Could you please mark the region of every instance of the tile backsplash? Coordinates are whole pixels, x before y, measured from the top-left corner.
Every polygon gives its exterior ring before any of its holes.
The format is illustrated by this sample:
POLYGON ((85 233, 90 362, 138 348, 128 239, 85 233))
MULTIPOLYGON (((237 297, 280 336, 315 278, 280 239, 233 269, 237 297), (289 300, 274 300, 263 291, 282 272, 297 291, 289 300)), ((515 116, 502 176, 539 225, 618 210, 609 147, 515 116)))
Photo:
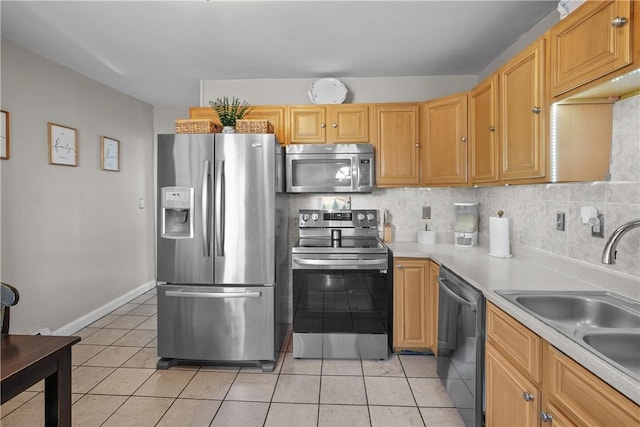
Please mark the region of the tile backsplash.
MULTIPOLYGON (((603 267, 601 256, 607 238, 616 227, 640 216, 640 95, 617 102, 614 106, 614 115, 611 170, 611 181, 601 182, 527 185, 474 188, 418 188, 376 189, 369 195, 351 195, 352 208, 375 208, 381 212, 387 208, 391 214, 391 223, 396 231, 423 231, 426 220, 422 220, 422 206, 431 206, 431 218, 428 229, 443 232, 454 231, 454 202, 480 202, 480 240, 489 238, 489 216, 494 216, 500 208, 510 220, 510 242, 603 267), (591 237, 591 226, 583 225, 580 219, 581 206, 593 206, 604 215, 606 239, 591 237), (566 231, 556 231, 555 220, 557 211, 566 212, 566 231)), ((619 243, 617 263, 607 268, 640 278, 640 229, 635 229, 626 234, 619 243)), ((296 214, 299 208, 320 208, 321 196, 299 195, 290 197, 291 228, 291 240, 295 241, 297 234, 296 214)))

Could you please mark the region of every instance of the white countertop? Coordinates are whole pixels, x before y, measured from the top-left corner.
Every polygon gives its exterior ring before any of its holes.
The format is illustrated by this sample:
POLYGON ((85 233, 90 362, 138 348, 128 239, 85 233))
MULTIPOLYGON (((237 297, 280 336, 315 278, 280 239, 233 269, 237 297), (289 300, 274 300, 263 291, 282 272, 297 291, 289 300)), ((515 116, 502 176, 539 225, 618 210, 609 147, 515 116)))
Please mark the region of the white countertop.
POLYGON ((524 249, 511 258, 495 258, 490 256, 487 248, 475 246, 470 248, 458 247, 450 243, 441 243, 430 245, 424 245, 413 242, 386 243, 396 257, 430 258, 447 267, 482 292, 487 299, 563 352, 635 402, 640 404, 640 381, 623 372, 497 294, 495 290, 607 290, 637 300, 640 293, 640 283, 636 278, 619 275, 572 261, 561 257, 530 255, 524 249), (593 279, 602 281, 606 279, 606 289, 593 283, 593 279))

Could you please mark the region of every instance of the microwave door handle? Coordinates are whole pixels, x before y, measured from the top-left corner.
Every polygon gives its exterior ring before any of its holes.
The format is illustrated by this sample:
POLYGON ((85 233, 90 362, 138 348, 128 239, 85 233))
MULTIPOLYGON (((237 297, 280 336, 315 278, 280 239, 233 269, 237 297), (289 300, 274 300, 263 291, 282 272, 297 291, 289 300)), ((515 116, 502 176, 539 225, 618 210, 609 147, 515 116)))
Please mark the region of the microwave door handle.
POLYGON ((358 161, 358 157, 357 155, 353 155, 351 160, 352 166, 352 186, 353 190, 358 190, 360 186, 359 167, 358 161))
POLYGON ((215 181, 216 185, 215 198, 215 221, 216 231, 215 229, 216 237, 216 256, 223 257, 224 255, 224 225, 225 221, 224 214, 225 211, 224 206, 225 201, 224 188, 224 161, 217 161, 215 169, 215 181))

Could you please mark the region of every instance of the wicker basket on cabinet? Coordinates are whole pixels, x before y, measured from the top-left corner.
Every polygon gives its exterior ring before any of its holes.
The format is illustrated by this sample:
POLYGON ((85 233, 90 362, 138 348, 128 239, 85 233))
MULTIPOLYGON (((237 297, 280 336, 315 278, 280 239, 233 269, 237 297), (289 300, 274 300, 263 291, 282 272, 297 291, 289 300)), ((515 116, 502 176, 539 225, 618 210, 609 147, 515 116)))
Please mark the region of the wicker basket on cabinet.
POLYGON ((202 134, 215 133, 220 132, 221 128, 219 124, 216 123, 209 119, 179 119, 175 121, 176 133, 185 133, 202 134))
POLYGON ((246 119, 236 120, 235 133, 274 133, 273 125, 266 120, 255 119, 253 120, 246 119))

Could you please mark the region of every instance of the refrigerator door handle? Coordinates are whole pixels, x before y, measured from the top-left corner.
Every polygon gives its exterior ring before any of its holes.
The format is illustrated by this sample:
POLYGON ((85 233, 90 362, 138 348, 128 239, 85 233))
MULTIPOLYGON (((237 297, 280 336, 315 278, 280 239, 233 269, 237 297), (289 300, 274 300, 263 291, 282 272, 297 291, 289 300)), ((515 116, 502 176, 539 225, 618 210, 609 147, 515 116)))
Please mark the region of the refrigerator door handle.
POLYGON ((171 297, 203 298, 257 298, 261 297, 261 291, 234 292, 217 292, 213 293, 205 292, 172 291, 166 291, 166 296, 171 297))
POLYGON ((216 247, 216 256, 223 257, 224 255, 224 225, 225 221, 224 216, 224 175, 224 161, 217 161, 215 171, 216 169, 215 183, 216 181, 215 201, 216 247))
POLYGON ((203 166, 202 189, 202 230, 203 254, 206 258, 210 256, 210 241, 209 218, 210 217, 209 210, 210 201, 209 203, 210 161, 205 159, 203 166))

